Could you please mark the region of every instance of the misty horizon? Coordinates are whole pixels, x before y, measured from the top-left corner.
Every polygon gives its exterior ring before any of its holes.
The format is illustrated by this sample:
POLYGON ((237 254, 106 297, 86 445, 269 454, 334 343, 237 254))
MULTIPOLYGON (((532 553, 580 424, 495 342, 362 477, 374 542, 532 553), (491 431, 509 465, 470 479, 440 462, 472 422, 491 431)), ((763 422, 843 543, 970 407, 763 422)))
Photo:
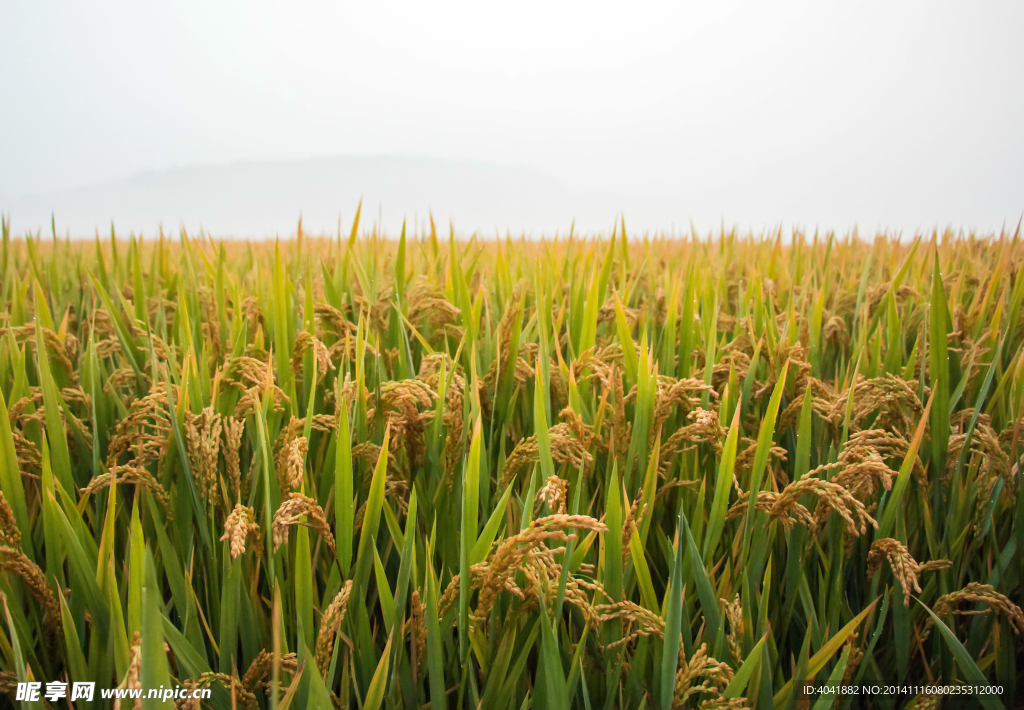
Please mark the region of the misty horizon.
POLYGON ((791 219, 755 224, 685 209, 684 199, 674 211, 672 204, 635 194, 574 190, 556 177, 534 168, 472 160, 455 160, 423 155, 349 155, 285 160, 237 160, 221 164, 171 166, 162 170, 146 169, 124 178, 47 193, 24 195, 14 199, 0 195, 0 212, 6 213, 15 234, 50 232, 52 216, 58 235, 80 238, 106 233, 112 225, 121 233, 150 234, 184 229, 229 238, 293 237, 300 219, 306 234, 321 235, 347 231, 358 205, 362 204, 362 223, 396 234, 404 222, 410 231, 426 231, 431 216, 446 232, 450 223, 458 235, 551 237, 570 233, 609 234, 623 217, 633 233, 671 236, 706 235, 735 229, 741 233, 791 232, 907 236, 949 229, 987 234, 1013 228, 1015 222, 998 225, 922 224, 914 227, 886 224, 823 224, 791 219))
POLYGON ((523 3, 505 7, 450 1, 380 5, 304 2, 284 6, 261 2, 141 4, 112 0, 43 4, 14 1, 1 4, 0 85, 8 108, 0 116, 0 212, 10 213, 15 229, 49 229, 50 215, 78 236, 114 224, 150 233, 160 224, 241 236, 291 232, 300 214, 311 230, 335 231, 338 215, 349 220, 360 197, 390 232, 430 211, 463 233, 563 233, 570 228, 607 232, 619 213, 636 232, 705 232, 722 226, 757 231, 776 227, 908 234, 946 227, 990 233, 1017 222, 1024 210, 1024 45, 1016 36, 1024 21, 1024 3, 866 2, 848 6, 808 2, 683 4, 523 3), (326 186, 300 175, 302 164, 325 171, 326 186), (347 162, 351 168, 323 169, 324 162, 347 162))

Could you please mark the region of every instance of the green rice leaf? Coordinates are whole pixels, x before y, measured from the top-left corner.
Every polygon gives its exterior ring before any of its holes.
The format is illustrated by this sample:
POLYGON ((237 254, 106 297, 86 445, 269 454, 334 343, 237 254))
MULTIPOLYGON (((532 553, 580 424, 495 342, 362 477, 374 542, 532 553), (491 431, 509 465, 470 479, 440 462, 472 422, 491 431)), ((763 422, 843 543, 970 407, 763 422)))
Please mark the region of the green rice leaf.
POLYGON ((934 402, 935 394, 933 390, 908 449, 880 518, 878 536, 880 538, 889 537, 895 523, 897 514, 900 510, 901 500, 909 484, 917 454, 927 426, 929 412, 934 402))
MULTIPOLYGON (((671 563, 669 585, 665 597, 663 616, 665 623, 664 640, 661 663, 661 673, 659 693, 661 710, 671 710, 680 642, 683 610, 682 603, 684 552, 685 546, 680 538, 676 543, 674 556, 671 563)), ((687 520, 680 504, 677 528, 677 537, 681 536, 684 529, 688 530, 687 520)))
MULTIPOLYGON (((9 414, 3 392, 0 387, 0 491, 11 506, 19 530, 31 530, 23 483, 20 475, 13 433, 10 425, 9 414)), ((30 559, 35 559, 34 547, 30 536, 25 536, 23 546, 30 559)))
MULTIPOLYGON (((604 574, 602 582, 609 599, 619 599, 622 593, 622 531, 623 521, 622 498, 622 488, 617 472, 617 468, 613 465, 606 490, 605 509, 605 522, 609 531, 603 537, 604 561, 604 574)), ((619 639, 621 630, 615 622, 604 627, 603 640, 606 645, 619 639)))
POLYGON ((472 441, 463 481, 462 516, 462 528, 460 540, 460 586, 459 609, 460 650, 464 658, 468 653, 469 613, 469 601, 472 576, 470 569, 470 551, 477 542, 479 479, 482 439, 481 419, 478 417, 474 426, 472 441))
POLYGON ((706 637, 713 639, 717 637, 721 622, 717 596, 714 591, 714 587, 708 575, 684 513, 682 517, 683 526, 686 536, 686 543, 690 564, 688 571, 689 576, 693 579, 701 604, 701 609, 706 622, 706 637))
POLYGON ((68 675, 72 681, 87 681, 89 677, 88 665, 82 650, 80 640, 74 620, 63 595, 58 595, 58 600, 60 604, 61 618, 68 664, 68 675))
POLYGON ((707 530, 704 538, 703 553, 704 558, 714 554, 721 536, 727 513, 732 480, 734 476, 737 444, 740 422, 741 406, 736 406, 718 466, 713 498, 707 530))
MULTIPOLYGON (((447 707, 444 676, 442 639, 438 617, 438 600, 437 583, 432 566, 428 564, 426 578, 426 618, 425 623, 427 634, 427 661, 429 685, 429 694, 432 707, 440 708, 447 707)), ((428 562, 430 558, 428 546, 428 562)))
POLYGON ((948 305, 943 287, 937 254, 934 265, 931 299, 929 310, 929 377, 932 389, 931 425, 932 459, 935 471, 944 472, 949 439, 950 391, 950 380, 947 338, 948 305))
POLYGON ((40 325, 37 320, 35 337, 37 357, 37 365, 41 384, 47 429, 50 441, 51 464, 56 477, 66 491, 76 491, 76 486, 74 480, 62 413, 64 409, 64 404, 50 370, 49 358, 45 354, 46 350, 40 325))
MULTIPOLYGON (((955 635, 948 627, 933 611, 918 600, 921 605, 929 615, 956 661, 968 684, 976 686, 989 686, 990 682, 971 657, 967 650, 955 635)), ((995 710, 1004 707, 995 695, 978 694, 974 696, 984 708, 995 710)))
MULTIPOLYGON (((145 570, 143 591, 141 652, 142 656, 140 682, 143 688, 170 687, 170 677, 164 645, 163 620, 163 605, 154 562, 151 552, 147 549, 145 559, 145 570)), ((143 708, 160 708, 163 704, 160 700, 143 699, 143 708)))
POLYGON ((750 495, 748 499, 747 510, 745 517, 742 558, 746 561, 749 557, 750 542, 754 533, 754 524, 757 496, 760 490, 769 452, 772 445, 776 419, 785 385, 789 364, 787 360, 778 378, 765 413, 761 422, 748 491, 750 495))
POLYGON ((477 564, 485 559, 497 535, 505 514, 514 483, 508 485, 481 531, 477 540, 470 551, 469 560, 471 565, 477 564))
POLYGON ((132 509, 130 533, 128 590, 128 633, 131 638, 137 632, 141 632, 142 596, 142 590, 144 579, 145 552, 146 548, 139 513, 138 499, 132 509))
POLYGON ((368 577, 372 563, 373 554, 370 549, 373 545, 379 524, 383 504, 390 435, 390 428, 385 433, 384 439, 372 477, 360 536, 353 580, 352 598, 356 604, 361 604, 366 594, 368 577))
MULTIPOLYGON (((569 707, 569 697, 557 639, 546 617, 542 616, 540 621, 541 631, 541 647, 535 692, 535 707, 539 710, 556 710, 569 707)), ((545 601, 540 599, 542 609, 545 601)))
POLYGON ((660 612, 660 608, 654 588, 653 583, 640 538, 635 528, 631 535, 629 544, 632 561, 639 585, 644 606, 656 614, 660 612))
MULTIPOLYGON (((336 439, 334 476, 336 497, 335 502, 335 519, 337 534, 338 555, 343 574, 348 575, 351 568, 353 540, 354 511, 355 505, 353 483, 353 474, 351 448, 351 437, 347 406, 340 406, 338 416, 338 432, 336 439)), ((341 397, 336 386, 336 398, 341 397)))
MULTIPOLYGON (((877 602, 876 599, 864 609, 833 636, 809 659, 806 673, 808 678, 816 675, 869 614, 877 602)), ((774 702, 777 707, 786 701, 791 691, 793 682, 791 678, 774 696, 774 702)))
POLYGON ((765 643, 767 636, 764 636, 758 641, 744 660, 737 671, 723 694, 727 698, 738 698, 742 696, 755 669, 759 667, 762 661, 765 643))
MULTIPOLYGON (((834 687, 840 686, 842 682, 848 662, 851 646, 846 646, 843 651, 840 658, 829 677, 826 685, 834 687)), ((830 710, 835 700, 839 695, 836 693, 822 693, 811 709, 813 710, 830 710)))

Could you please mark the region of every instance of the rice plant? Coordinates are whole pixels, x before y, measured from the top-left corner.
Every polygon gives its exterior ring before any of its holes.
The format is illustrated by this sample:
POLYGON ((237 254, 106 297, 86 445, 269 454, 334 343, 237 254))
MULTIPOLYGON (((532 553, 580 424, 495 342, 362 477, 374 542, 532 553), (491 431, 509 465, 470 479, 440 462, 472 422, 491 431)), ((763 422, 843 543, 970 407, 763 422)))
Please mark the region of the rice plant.
MULTIPOLYGON (((941 233, 910 240, 724 234, 678 241, 627 235, 624 222, 610 236, 533 241, 439 238, 435 230, 397 239, 359 229, 358 216, 350 234, 272 242, 215 241, 205 234, 71 241, 3 233, 0 340, 0 680, 4 693, 27 681, 92 681, 109 688, 209 688, 211 708, 737 708, 1013 706, 1023 693, 1024 497, 1019 491, 1024 413, 1024 250, 1016 233, 983 238, 941 233), (844 684, 849 688, 890 687, 876 694, 807 694, 805 687, 844 684), (991 689, 988 694, 950 695, 966 685, 991 689)), ((24 707, 64 707, 41 699, 24 707)))

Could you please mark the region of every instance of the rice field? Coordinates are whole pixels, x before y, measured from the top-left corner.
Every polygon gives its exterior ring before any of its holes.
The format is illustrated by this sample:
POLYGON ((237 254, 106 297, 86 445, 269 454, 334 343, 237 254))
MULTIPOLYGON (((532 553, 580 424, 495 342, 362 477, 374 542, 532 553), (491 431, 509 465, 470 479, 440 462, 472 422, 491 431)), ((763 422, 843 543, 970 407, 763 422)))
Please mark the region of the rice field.
MULTIPOLYGON (((722 234, 678 241, 627 234, 625 223, 601 238, 465 240, 434 230, 388 238, 358 225, 350 233, 264 242, 217 241, 203 234, 77 241, 3 232, 0 293, 0 689, 13 700, 19 681, 87 681, 118 688, 210 688, 202 707, 251 710, 297 708, 853 708, 1018 707, 1024 692, 1024 500, 1019 487, 1024 428, 1024 248, 1018 235, 933 234, 914 239, 722 234), (844 685, 858 694, 805 693, 806 686, 844 685)), ((67 707, 41 700, 22 707, 67 707)))

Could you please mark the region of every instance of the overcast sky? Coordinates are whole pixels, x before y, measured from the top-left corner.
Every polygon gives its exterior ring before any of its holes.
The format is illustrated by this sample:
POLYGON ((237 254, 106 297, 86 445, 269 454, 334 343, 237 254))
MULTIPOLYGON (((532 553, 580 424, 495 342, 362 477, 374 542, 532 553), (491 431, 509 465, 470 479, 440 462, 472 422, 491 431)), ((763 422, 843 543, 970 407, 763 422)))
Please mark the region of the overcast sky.
MULTIPOLYGON (((5 0, 0 7, 0 209, 10 211, 25 199, 174 167, 356 155, 426 156, 529 168, 545 172, 575 193, 599 197, 609 225, 618 209, 635 210, 638 229, 727 224, 758 228, 777 224, 871 231, 884 226, 911 231, 936 225, 998 230, 1004 221, 1015 226, 1024 206, 1024 2, 948 2, 765 3, 441 2, 340 3, 274 2, 49 2, 5 0)), ((388 215, 420 207, 389 204, 388 215)), ((324 209, 351 213, 351 202, 324 209)))

